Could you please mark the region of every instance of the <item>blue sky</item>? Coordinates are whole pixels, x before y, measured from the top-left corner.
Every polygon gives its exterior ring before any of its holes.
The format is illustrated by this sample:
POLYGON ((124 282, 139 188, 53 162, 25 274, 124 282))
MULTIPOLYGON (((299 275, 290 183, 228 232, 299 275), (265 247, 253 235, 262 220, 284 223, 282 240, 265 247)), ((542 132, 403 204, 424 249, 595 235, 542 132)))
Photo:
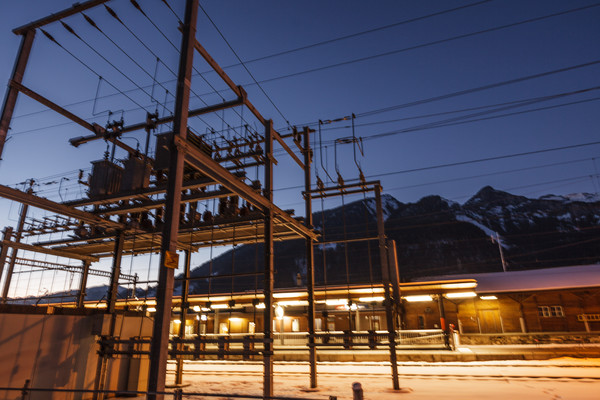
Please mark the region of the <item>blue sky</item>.
MULTIPOLYGON (((382 180, 384 191, 406 203, 434 193, 462 203, 486 185, 531 197, 552 193, 597 192, 600 185, 597 162, 600 144, 440 168, 429 167, 582 144, 598 141, 599 64, 438 100, 432 98, 600 60, 600 6, 596 6, 558 16, 478 34, 473 33, 596 4, 591 1, 419 1, 354 1, 250 2, 238 0, 225 2, 201 1, 202 6, 251 73, 238 65, 226 69, 235 82, 244 86, 254 104, 284 134, 289 124, 299 126, 356 114, 355 135, 363 138, 365 157, 358 159, 366 177, 382 180), (251 62, 258 58, 370 30, 374 32, 251 62), (397 23, 464 6, 462 9, 403 24, 397 23), (457 124, 456 117, 480 113, 472 117, 481 121, 457 124), (490 114, 481 113, 499 104, 507 109, 490 114), (528 106, 514 107, 515 101, 532 100, 528 106), (270 99, 252 81, 257 80, 270 99), (425 124, 445 125, 426 129, 425 124), (559 96, 543 102, 540 97, 559 96)), ((107 110, 113 112, 111 119, 124 118, 126 124, 143 121, 146 112, 135 109, 138 104, 152 111, 157 107, 150 94, 162 103, 175 89, 169 69, 177 71, 177 52, 154 26, 126 0, 113 0, 108 3, 131 29, 162 59, 157 70, 155 57, 101 7, 86 13, 129 55, 127 56, 77 14, 65 20, 84 40, 77 39, 56 22, 46 28, 54 38, 83 62, 78 61, 38 32, 23 83, 84 118, 104 125, 108 120, 107 110), (129 95, 108 97, 117 87, 129 95), (95 53, 93 49, 115 65, 123 75, 95 53)), ((90 168, 89 161, 101 159, 107 145, 99 141, 73 149, 67 139, 89 133, 21 95, 0 166, 2 184, 12 185, 30 178, 40 179, 39 193, 57 200, 80 196, 83 190, 74 183, 78 170, 90 168)), ((0 62, 0 81, 8 82, 20 39, 10 29, 72 5, 72 0, 1 1, 0 6, 0 47, 5 55, 0 62)), ((179 44, 176 15, 183 17, 183 1, 168 0, 173 12, 160 0, 138 0, 147 15, 175 45, 179 44)), ((201 9, 196 37, 223 67, 239 62, 201 9)), ((325 146, 315 161, 326 166, 330 175, 335 175, 334 139, 353 135, 348 121, 321 126, 325 146)), ((277 188, 302 186, 300 170, 281 157, 275 175, 277 188)), ((193 89, 209 104, 221 102, 221 96, 209 92, 226 87, 212 74, 204 75, 209 84, 195 76, 193 89)), ((358 178, 351 144, 338 147, 338 168, 347 181, 358 178)), ((276 201, 284 208, 297 208, 297 214, 304 214, 298 189, 276 191, 276 201)), ((219 118, 191 123, 198 132, 224 127, 219 118)), ((2 200, 2 217, 14 224, 17 208, 2 200)), ((141 131, 124 140, 132 146, 145 144, 141 131)), ((242 117, 227 110, 226 119, 233 126, 241 123, 242 117)), ((208 68, 198 59, 194 64, 200 73, 208 68)), ((321 179, 327 176, 321 167, 317 169, 321 179)), ((193 106, 203 105, 198 99, 192 99, 193 106)))

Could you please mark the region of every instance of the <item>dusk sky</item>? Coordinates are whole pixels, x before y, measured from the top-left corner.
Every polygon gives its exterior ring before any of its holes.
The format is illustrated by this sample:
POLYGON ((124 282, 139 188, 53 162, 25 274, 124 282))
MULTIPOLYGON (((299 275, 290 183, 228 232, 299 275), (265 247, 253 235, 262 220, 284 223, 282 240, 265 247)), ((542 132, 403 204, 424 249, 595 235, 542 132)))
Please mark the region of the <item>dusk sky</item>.
MULTIPOLYGON (((599 143, 567 149, 536 153, 542 150, 600 142, 597 134, 599 125, 600 3, 585 1, 389 1, 217 2, 201 1, 197 38, 223 67, 239 62, 207 16, 212 20, 268 96, 268 100, 242 65, 225 69, 235 82, 245 87, 253 104, 284 134, 289 125, 318 127, 317 120, 330 120, 355 114, 355 135, 363 138, 364 158, 358 158, 367 179, 381 179, 385 192, 406 203, 434 193, 462 203, 485 185, 531 197, 552 193, 597 192, 599 143), (519 154, 530 154, 456 166, 430 167, 519 154), (513 82, 545 72, 546 76, 513 82)), ((162 59, 157 70, 155 57, 101 6, 86 12, 104 33, 94 29, 80 14, 64 19, 83 39, 79 40, 56 22, 45 28, 65 49, 37 33, 24 84, 85 119, 104 125, 108 121, 107 110, 113 111, 112 119, 120 119, 122 109, 126 125, 143 121, 145 114, 137 105, 155 110, 150 94, 168 109, 175 89, 171 71, 177 71, 177 53, 162 34, 179 47, 176 14, 183 19, 183 1, 168 0, 172 10, 161 0, 138 0, 148 19, 125 0, 107 2, 129 28, 162 59), (117 88, 129 95, 108 97, 117 88), (109 41, 109 37, 128 53, 129 58, 109 41)), ((41 179, 40 194, 56 199, 77 197, 81 191, 73 182, 78 169, 90 169, 89 161, 101 159, 107 145, 100 141, 73 148, 67 139, 90 134, 73 123, 20 95, 0 167, 3 184, 13 185, 30 178, 41 179), (44 182, 60 181, 62 175, 71 178, 61 184, 61 193, 45 189, 44 182)), ((0 46, 4 54, 0 63, 0 81, 8 82, 20 40, 11 29, 70 6, 73 0, 1 1, 0 46)), ((323 150, 316 156, 317 174, 326 181, 319 154, 330 175, 335 178, 334 139, 351 136, 350 121, 322 125, 323 150)), ((283 157, 276 171, 276 188, 302 186, 301 173, 283 157)), ((346 182, 358 178, 351 144, 338 146, 338 166, 346 182)), ((302 202, 298 190, 278 190, 275 198, 283 208, 295 208, 302 215, 302 202)), ((195 76, 193 90, 209 104, 222 101, 203 80, 195 76)), ((142 130, 124 141, 132 146, 145 144, 142 130)), ((225 89, 213 73, 204 75, 214 89, 225 89)), ((208 71, 196 53, 196 72, 208 71)), ((240 125, 241 117, 228 113, 227 118, 240 125)), ((16 219, 16 207, 11 207, 10 220, 16 219)), ((215 120, 211 126, 218 130, 222 122, 215 120)), ((195 99, 192 106, 203 106, 195 99)))

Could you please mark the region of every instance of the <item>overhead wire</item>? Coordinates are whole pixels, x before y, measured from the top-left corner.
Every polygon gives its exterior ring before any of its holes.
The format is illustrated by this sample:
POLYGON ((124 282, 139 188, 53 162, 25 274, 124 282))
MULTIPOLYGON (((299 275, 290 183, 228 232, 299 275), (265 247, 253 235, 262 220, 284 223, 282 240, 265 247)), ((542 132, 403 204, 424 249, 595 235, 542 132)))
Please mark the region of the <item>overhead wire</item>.
MULTIPOLYGON (((60 21, 61 25, 70 33, 78 39, 87 47, 108 64, 116 71, 135 86, 141 91, 147 95, 152 99, 152 95, 149 93, 130 77, 119 68, 112 62, 98 51, 79 35, 74 31, 75 30, 63 21, 60 21)), ((154 100, 158 102, 155 98, 154 100)), ((103 78, 105 81, 107 80, 103 78)))
MULTIPOLYGON (((49 33, 43 29, 40 28, 43 34, 51 41, 57 45, 66 52, 70 55, 87 69, 91 72, 98 77, 102 76, 98 73, 86 63, 66 48, 61 44, 49 33)), ((119 93, 125 97, 141 109, 147 111, 148 113, 148 109, 138 103, 138 102, 122 91, 115 85, 106 79, 102 79, 119 93)))
POLYGON ((318 67, 267 79, 261 81, 258 83, 266 83, 298 76, 329 69, 371 60, 397 54, 404 52, 409 51, 466 38, 514 27, 551 18, 600 6, 600 2, 587 6, 571 9, 556 13, 512 23, 464 34, 407 47, 400 49, 385 52, 369 56, 362 57, 318 67))
POLYGON ((290 125, 289 120, 286 118, 279 108, 274 102, 247 67, 238 55, 229 42, 225 37, 219 28, 206 11, 200 4, 199 6, 207 18, 216 30, 243 67, 248 74, 263 94, 268 100, 275 109, 288 125, 288 128, 290 125))
MULTIPOLYGON (((494 0, 484 0, 432 13, 417 17, 411 18, 394 23, 381 26, 374 28, 345 35, 331 39, 321 41, 291 49, 286 50, 244 61, 245 64, 248 64, 297 52, 336 42, 345 40, 384 30, 411 23, 450 13, 490 2, 494 0)), ((223 67, 224 68, 232 68, 242 65, 240 62, 223 67)))

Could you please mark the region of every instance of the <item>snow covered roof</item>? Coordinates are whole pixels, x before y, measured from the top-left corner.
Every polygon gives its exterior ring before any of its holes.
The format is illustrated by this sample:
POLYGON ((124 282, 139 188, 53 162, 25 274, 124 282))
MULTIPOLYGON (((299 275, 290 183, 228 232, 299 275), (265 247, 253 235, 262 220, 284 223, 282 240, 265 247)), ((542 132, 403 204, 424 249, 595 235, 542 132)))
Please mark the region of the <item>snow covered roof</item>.
POLYGON ((459 279, 474 279, 478 282, 475 291, 479 294, 509 292, 536 291, 595 287, 600 287, 600 264, 575 266, 530 270, 472 274, 438 276, 425 279, 426 280, 459 279))

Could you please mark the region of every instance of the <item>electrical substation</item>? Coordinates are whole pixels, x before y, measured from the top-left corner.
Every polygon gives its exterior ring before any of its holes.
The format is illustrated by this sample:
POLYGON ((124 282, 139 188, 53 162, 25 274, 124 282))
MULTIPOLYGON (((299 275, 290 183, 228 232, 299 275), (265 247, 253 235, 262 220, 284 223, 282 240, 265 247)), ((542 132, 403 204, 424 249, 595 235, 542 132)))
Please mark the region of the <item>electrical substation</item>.
MULTIPOLYGON (((317 387, 317 362, 319 349, 388 349, 393 389, 400 389, 396 361, 396 340, 401 314, 400 291, 394 245, 386 240, 380 182, 365 180, 359 161, 362 151, 360 138, 353 134, 335 141, 336 171, 328 171, 321 141, 321 125, 335 121, 320 122, 318 130, 300 126, 276 130, 271 120, 255 107, 243 87, 237 85, 196 38, 198 0, 186 0, 183 21, 171 21, 180 34, 178 71, 172 71, 175 90, 167 91, 152 72, 153 66, 138 66, 154 79, 150 98, 155 100, 159 91, 175 94, 170 108, 156 100, 155 109, 139 105, 140 100, 119 89, 114 76, 97 73, 94 65, 82 65, 99 87, 111 86, 120 102, 140 106, 136 119, 112 106, 106 125, 88 121, 60 104, 70 103, 61 92, 58 97, 26 84, 24 78, 34 42, 82 62, 48 27, 55 27, 85 43, 85 34, 70 21, 82 17, 94 33, 112 34, 102 26, 105 20, 121 24, 133 34, 114 41, 139 40, 150 52, 154 48, 130 31, 126 20, 111 3, 126 3, 147 19, 143 2, 91 0, 13 30, 22 40, 2 112, 0 126, 0 156, 10 158, 10 146, 4 147, 18 98, 27 97, 78 126, 81 135, 68 138, 70 145, 80 150, 96 145, 99 151, 88 172, 83 164, 75 179, 79 195, 56 202, 40 195, 33 179, 20 188, 0 185, 0 196, 21 206, 17 224, 4 228, 0 258, 0 277, 4 275, 0 313, 4 324, 33 324, 29 334, 39 328, 39 347, 79 378, 59 380, 39 372, 28 387, 86 389, 81 398, 101 398, 118 392, 135 391, 147 392, 150 399, 164 397, 168 358, 177 361, 176 384, 184 380, 183 359, 220 359, 263 360, 263 398, 273 397, 273 363, 278 354, 273 343, 284 344, 284 312, 297 316, 288 331, 297 332, 304 345, 299 349, 310 363, 310 388, 317 387), (363 235, 326 235, 325 221, 313 221, 313 202, 331 197, 364 198, 372 195, 376 227, 366 225, 363 235), (352 242, 366 245, 370 282, 353 282, 347 259, 336 267, 336 279, 345 283, 315 285, 315 250, 324 264, 326 246, 347 246, 352 242), (235 250, 244 245, 260 251, 254 271, 238 271, 232 263, 230 273, 191 275, 191 257, 200 250, 228 246, 235 250), (295 287, 275 290, 274 242, 302 240, 306 249, 304 264, 295 287), (294 166, 303 180, 304 217, 295 217, 293 210, 284 210, 274 202, 274 170, 285 160, 294 166), (72 277, 66 291, 35 296, 30 293, 12 295, 17 284, 49 271, 62 271, 72 277), (338 150, 352 147, 356 173, 345 177, 338 168, 338 150), (92 276, 108 280, 106 293, 98 300, 86 300, 92 276), (148 278, 127 270, 122 258, 135 256, 148 263, 148 278), (53 330, 60 333, 61 342, 77 343, 80 350, 53 355, 53 330), (199 104, 198 86, 215 90, 221 100, 199 104), (210 69, 227 91, 217 90, 197 70, 210 69), (340 311, 348 317, 344 329, 328 325, 340 311), (244 328, 233 328, 234 315, 245 317, 244 328), (203 282, 202 291, 190 292, 190 283, 203 282), (43 217, 32 216, 31 209, 44 211, 43 217), (358 314, 366 306, 369 319, 358 314), (137 148, 125 141, 134 136, 137 148)), ((3 386, 23 386, 28 368, 8 374, 3 386)), ((164 14, 174 13, 167 1, 162 1, 164 14)), ((35 370, 40 360, 33 357, 29 368, 35 370)), ((15 327, 14 335, 29 335, 15 327)), ((11 361, 23 364, 20 354, 11 361)))

